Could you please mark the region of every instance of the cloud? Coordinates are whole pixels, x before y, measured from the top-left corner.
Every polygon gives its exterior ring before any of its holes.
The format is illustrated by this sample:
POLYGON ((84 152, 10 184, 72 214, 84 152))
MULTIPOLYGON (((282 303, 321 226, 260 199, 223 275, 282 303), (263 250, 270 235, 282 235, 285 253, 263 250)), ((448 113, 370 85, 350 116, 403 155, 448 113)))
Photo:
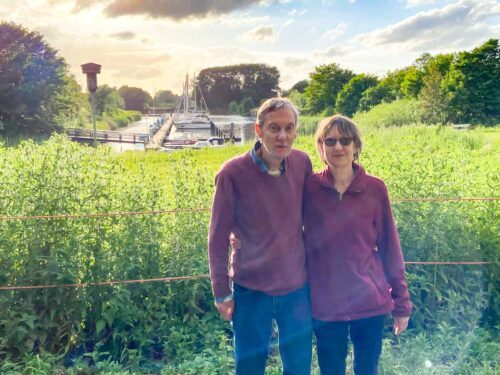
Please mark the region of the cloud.
POLYGON ((436 50, 460 48, 467 48, 478 44, 487 39, 488 35, 494 35, 495 27, 486 22, 491 18, 500 15, 500 4, 495 0, 461 0, 456 3, 424 12, 420 12, 397 23, 371 32, 357 35, 354 40, 362 43, 367 46, 392 46, 398 49, 410 51, 423 50, 436 50))
POLYGON ((295 16, 300 16, 304 15, 307 11, 307 9, 303 9, 299 11, 300 10, 294 9, 293 9, 287 14, 292 17, 295 16))
POLYGON ((135 38, 136 34, 132 32, 128 31, 123 31, 125 32, 121 32, 110 34, 111 37, 116 38, 122 40, 131 40, 135 38))
POLYGON ((331 57, 337 58, 340 56, 344 55, 349 52, 349 48, 348 48, 344 46, 337 45, 335 45, 330 47, 325 50, 318 50, 314 51, 313 55, 316 57, 324 57, 333 58, 331 57))
POLYGON ((284 28, 289 26, 295 22, 294 19, 290 19, 286 21, 281 27, 281 29, 285 29, 284 28))
POLYGON ((243 39, 247 41, 254 42, 271 42, 275 40, 276 36, 275 30, 273 25, 261 25, 249 31, 243 35, 243 39))
POLYGON ((425 5, 433 4, 437 1, 435 0, 407 0, 407 6, 408 8, 425 5))
MULTIPOLYGON (((153 18, 170 18, 175 20, 179 20, 191 18, 202 18, 230 13, 237 10, 260 4, 263 0, 164 0, 147 1, 127 0, 112 0, 105 8, 105 14, 111 17, 115 17, 127 15, 144 15, 153 18)), ((77 0, 78 3, 93 3, 95 0, 77 0)))
POLYGON ((308 65, 312 64, 308 58, 294 57, 285 57, 282 62, 285 67, 290 68, 294 68, 308 65))
POLYGON ((322 38, 328 40, 333 41, 337 39, 342 35, 343 35, 347 27, 347 24, 343 22, 340 22, 334 29, 328 30, 323 34, 322 38))

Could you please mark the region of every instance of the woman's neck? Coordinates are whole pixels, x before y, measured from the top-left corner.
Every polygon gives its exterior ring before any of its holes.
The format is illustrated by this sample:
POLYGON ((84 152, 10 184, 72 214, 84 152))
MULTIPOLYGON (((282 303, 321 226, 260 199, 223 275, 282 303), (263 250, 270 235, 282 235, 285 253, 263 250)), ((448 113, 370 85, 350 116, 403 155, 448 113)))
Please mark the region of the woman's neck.
POLYGON ((340 168, 333 168, 332 166, 328 166, 330 171, 334 177, 334 186, 339 192, 343 192, 347 189, 354 178, 355 177, 355 173, 352 166, 348 166, 340 168))

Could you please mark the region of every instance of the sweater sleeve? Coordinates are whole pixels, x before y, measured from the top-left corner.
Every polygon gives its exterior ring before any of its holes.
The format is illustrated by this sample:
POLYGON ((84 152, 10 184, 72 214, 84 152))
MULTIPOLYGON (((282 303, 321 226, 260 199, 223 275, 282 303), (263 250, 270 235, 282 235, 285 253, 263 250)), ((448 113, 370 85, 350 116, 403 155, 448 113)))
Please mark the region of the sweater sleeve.
POLYGON ((222 171, 215 177, 215 193, 212 208, 211 219, 208 240, 208 252, 210 275, 213 293, 216 298, 225 297, 231 294, 228 271, 229 245, 229 238, 233 224, 233 215, 234 193, 231 179, 222 171))
POLYGON ((388 195, 387 188, 385 188, 385 193, 381 205, 381 209, 380 222, 378 226, 378 249, 383 261, 384 271, 388 282, 391 288, 391 295, 395 303, 395 308, 391 314, 395 317, 405 317, 410 315, 411 307, 410 298, 407 285, 405 279, 405 270, 404 261, 399 238, 388 195))

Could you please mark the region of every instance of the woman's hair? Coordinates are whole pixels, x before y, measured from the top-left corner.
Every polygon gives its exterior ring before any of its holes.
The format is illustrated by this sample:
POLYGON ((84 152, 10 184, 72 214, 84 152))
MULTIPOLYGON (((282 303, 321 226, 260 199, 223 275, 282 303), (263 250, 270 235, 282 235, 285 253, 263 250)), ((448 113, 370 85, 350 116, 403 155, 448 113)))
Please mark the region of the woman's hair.
POLYGON ((349 118, 338 114, 325 118, 319 122, 315 136, 316 147, 321 160, 326 163, 323 153, 321 151, 320 145, 326 137, 329 131, 334 128, 337 128, 338 132, 343 136, 352 137, 357 151, 354 156, 354 160, 358 160, 362 147, 362 142, 359 131, 356 124, 349 118))

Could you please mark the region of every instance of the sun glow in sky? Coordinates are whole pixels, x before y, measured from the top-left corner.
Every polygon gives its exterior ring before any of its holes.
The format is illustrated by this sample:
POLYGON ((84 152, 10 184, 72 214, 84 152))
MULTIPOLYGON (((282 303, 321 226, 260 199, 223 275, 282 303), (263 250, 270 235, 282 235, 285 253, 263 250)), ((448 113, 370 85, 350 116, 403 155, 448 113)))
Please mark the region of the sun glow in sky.
POLYGON ((168 89, 179 95, 186 72, 192 74, 209 67, 245 63, 266 63, 277 67, 281 74, 281 87, 286 90, 299 80, 307 78, 315 66, 334 62, 357 73, 372 73, 381 76, 391 70, 409 65, 425 51, 432 54, 469 50, 492 38, 500 38, 500 1, 494 0, 182 0, 157 0, 153 1, 129 0, 0 0, 0 21, 11 21, 43 34, 47 42, 59 51, 82 86, 85 82, 80 65, 91 61, 102 65, 99 83, 118 87, 124 85, 140 87, 152 93, 157 90, 168 89))

